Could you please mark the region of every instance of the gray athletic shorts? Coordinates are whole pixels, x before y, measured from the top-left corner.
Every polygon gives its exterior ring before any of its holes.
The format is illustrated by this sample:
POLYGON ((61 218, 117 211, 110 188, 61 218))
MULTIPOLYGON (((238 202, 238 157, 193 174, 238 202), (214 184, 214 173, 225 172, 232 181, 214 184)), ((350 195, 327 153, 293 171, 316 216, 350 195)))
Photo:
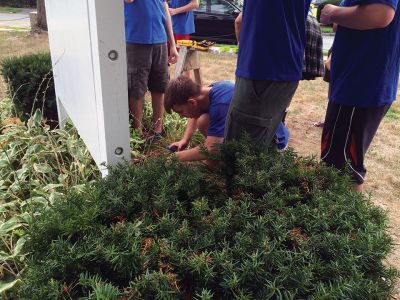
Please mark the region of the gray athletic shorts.
POLYGON ((147 44, 136 44, 126 43, 127 50, 128 80, 128 89, 129 97, 133 97, 135 99, 143 99, 144 96, 147 90, 163 93, 165 92, 169 79, 168 62, 168 53, 166 43, 149 45, 147 44))
POLYGON ((283 81, 266 81, 252 80, 236 77, 235 90, 225 123, 225 140, 240 140, 246 134, 254 141, 270 144, 288 106, 298 86, 298 81, 285 82, 283 81))

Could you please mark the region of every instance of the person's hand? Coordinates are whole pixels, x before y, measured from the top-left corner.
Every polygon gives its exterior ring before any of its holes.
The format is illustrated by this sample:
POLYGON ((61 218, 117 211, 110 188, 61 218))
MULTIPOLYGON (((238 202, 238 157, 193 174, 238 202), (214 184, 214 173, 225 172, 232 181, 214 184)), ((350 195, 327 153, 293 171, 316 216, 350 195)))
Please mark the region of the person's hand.
POLYGON ((180 140, 180 141, 175 142, 169 145, 169 148, 176 147, 177 149, 177 151, 181 151, 181 150, 185 149, 188 144, 188 142, 184 140, 180 140))
POLYGON ((168 62, 171 64, 175 64, 177 62, 179 55, 177 50, 176 47, 172 47, 171 45, 168 59, 168 62))
POLYGON ((174 8, 169 8, 169 12, 171 16, 173 16, 177 14, 177 10, 174 8))
POLYGON ((331 54, 330 54, 325 62, 325 68, 328 70, 332 69, 331 68, 331 54))
POLYGON ((333 14, 334 12, 337 8, 337 6, 330 4, 326 4, 322 10, 321 12, 320 19, 320 23, 325 25, 329 25, 334 23, 332 19, 333 14))
POLYGON ((136 0, 124 0, 125 2, 129 4, 130 3, 132 3, 136 0))

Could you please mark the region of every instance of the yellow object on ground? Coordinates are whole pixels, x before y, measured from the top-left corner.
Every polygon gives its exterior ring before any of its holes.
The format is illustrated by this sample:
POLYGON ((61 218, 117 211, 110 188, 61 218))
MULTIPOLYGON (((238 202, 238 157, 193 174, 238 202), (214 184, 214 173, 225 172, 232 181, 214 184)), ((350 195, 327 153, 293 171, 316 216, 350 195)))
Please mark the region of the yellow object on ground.
POLYGON ((215 42, 208 41, 204 40, 200 42, 195 41, 191 40, 178 40, 177 43, 178 45, 183 46, 192 47, 198 50, 207 51, 211 46, 215 44, 215 42))

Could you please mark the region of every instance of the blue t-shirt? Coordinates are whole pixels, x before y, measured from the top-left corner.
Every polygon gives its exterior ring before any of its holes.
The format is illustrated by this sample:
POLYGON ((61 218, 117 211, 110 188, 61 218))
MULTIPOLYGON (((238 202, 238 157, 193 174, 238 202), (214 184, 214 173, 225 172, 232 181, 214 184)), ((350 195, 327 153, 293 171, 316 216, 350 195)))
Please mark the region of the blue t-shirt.
POLYGON ((400 17, 398 8, 398 0, 345 0, 343 6, 350 6, 375 3, 386 4, 394 8, 396 12, 393 20, 386 28, 369 30, 356 30, 338 26, 332 50, 331 85, 330 101, 339 104, 361 107, 377 107, 392 103, 396 98, 398 82, 400 61, 400 17))
POLYGON ((125 20, 125 32, 126 42, 130 43, 145 44, 153 44, 166 43, 167 39, 166 28, 166 19, 164 7, 164 0, 136 0, 131 4, 126 3, 124 4, 125 20))
POLYGON ((226 118, 230 103, 232 99, 234 90, 234 84, 229 81, 220 81, 222 82, 217 82, 210 85, 211 89, 209 92, 209 113, 210 123, 207 135, 217 137, 224 137, 225 123, 226 118))
MULTIPOLYGON (((179 34, 191 34, 195 32, 194 19, 193 11, 187 11, 189 12, 182 13, 172 16, 173 30, 174 33, 179 34)), ((186 5, 190 3, 192 1, 190 0, 171 0, 170 5, 171 8, 178 8, 186 5)))
POLYGON ((305 23, 311 0, 245 0, 244 2, 242 26, 236 75, 245 78, 253 80, 296 81, 302 79, 302 73, 304 53, 306 38, 305 23))
MULTIPOLYGON (((217 137, 224 137, 225 124, 226 118, 231 101, 233 96, 234 90, 234 84, 229 81, 220 81, 222 82, 217 82, 210 85, 211 89, 209 92, 209 113, 210 123, 207 135, 217 137)), ((289 137, 289 131, 281 121, 274 137, 279 149, 283 149, 287 146, 289 137)))

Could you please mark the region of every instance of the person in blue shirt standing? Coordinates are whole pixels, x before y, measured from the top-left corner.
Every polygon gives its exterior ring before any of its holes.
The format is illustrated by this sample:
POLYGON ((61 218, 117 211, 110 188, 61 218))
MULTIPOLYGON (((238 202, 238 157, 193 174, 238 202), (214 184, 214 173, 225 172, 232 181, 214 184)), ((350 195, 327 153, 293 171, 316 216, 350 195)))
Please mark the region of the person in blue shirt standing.
POLYGON ((194 16, 192 10, 199 7, 199 0, 170 0, 170 6, 169 11, 172 18, 173 30, 174 36, 176 41, 179 40, 190 40, 190 34, 195 33, 194 16))
MULTIPOLYGON (((190 40, 190 35, 195 32, 194 16, 192 10, 199 7, 199 0, 170 0, 170 6, 169 11, 172 18, 173 32, 175 41, 182 40, 190 40)), ((190 77, 190 71, 184 71, 183 74, 190 77)))
POLYGON ((270 144, 287 108, 288 107, 302 77, 303 60, 306 37, 306 19, 311 0, 245 0, 243 9, 239 50, 236 74, 235 92, 227 116, 225 138, 229 140, 239 140, 244 134, 248 134, 255 141, 270 144))
POLYGON ((165 90, 168 83, 169 77, 168 63, 176 63, 178 55, 173 36, 171 18, 169 12, 167 3, 163 0, 125 0, 125 31, 127 47, 128 81, 129 106, 133 119, 133 126, 142 134, 142 121, 144 100, 144 96, 147 90, 151 92, 153 113, 151 135, 158 138, 162 133, 162 121, 164 110, 163 103, 165 90), (167 44, 167 39, 169 40, 170 50, 168 55, 167 44))
POLYGON ((321 160, 341 170, 348 167, 351 171, 356 191, 362 191, 366 170, 364 164, 364 157, 382 120, 392 103, 396 99, 400 66, 400 16, 398 0, 345 0, 342 7, 327 4, 321 12, 321 23, 328 24, 334 23, 338 25, 332 51, 329 103, 327 108, 321 143, 321 160))
MULTIPOLYGON (((188 150, 184 150, 189 143, 194 133, 197 129, 205 138, 204 146, 211 152, 215 151, 214 145, 222 143, 224 139, 225 123, 227 114, 232 98, 234 91, 234 84, 229 81, 222 81, 213 83, 207 86, 203 86, 196 83, 187 76, 181 76, 171 81, 167 88, 165 98, 165 108, 168 113, 174 111, 182 117, 188 118, 188 124, 181 140, 171 144, 169 148, 176 152, 178 159, 183 162, 190 161, 206 160, 206 156, 201 150, 200 146, 188 150)), ((288 132, 283 123, 280 123, 279 129, 276 133, 276 140, 278 149, 287 147, 288 139, 288 132)), ((207 160, 206 165, 213 166, 216 162, 207 160)))

